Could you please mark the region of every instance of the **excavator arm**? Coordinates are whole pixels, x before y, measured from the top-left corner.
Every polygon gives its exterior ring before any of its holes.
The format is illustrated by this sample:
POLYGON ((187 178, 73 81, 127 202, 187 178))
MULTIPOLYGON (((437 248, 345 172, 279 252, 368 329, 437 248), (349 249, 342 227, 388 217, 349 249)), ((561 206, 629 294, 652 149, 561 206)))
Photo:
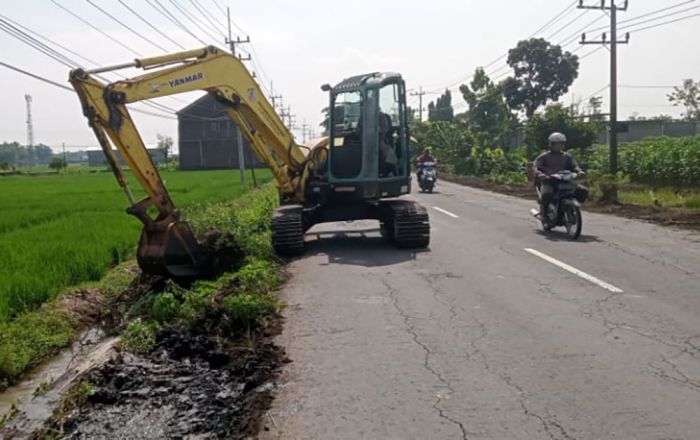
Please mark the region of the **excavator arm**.
POLYGON ((203 275, 212 265, 211 254, 198 243, 186 222, 182 221, 126 107, 130 103, 203 89, 214 95, 218 101, 224 104, 229 115, 241 130, 259 158, 269 166, 276 179, 281 195, 286 199, 299 203, 303 202, 306 182, 315 165, 324 158, 318 152, 326 148, 321 144, 314 153, 296 144, 293 137, 242 62, 233 56, 214 47, 206 48, 150 58, 138 59, 130 63, 88 70, 76 69, 71 72, 70 81, 79 96, 83 111, 101 146, 119 184, 125 192, 131 205, 126 211, 137 217, 144 225, 137 254, 139 264, 145 272, 177 277, 195 277, 203 275), (109 71, 134 67, 146 70, 145 74, 124 80, 106 84, 97 79, 98 74, 109 71), (114 148, 120 152, 129 168, 147 195, 142 200, 135 200, 124 171, 115 157, 114 148), (157 216, 151 217, 152 207, 157 211, 157 216))

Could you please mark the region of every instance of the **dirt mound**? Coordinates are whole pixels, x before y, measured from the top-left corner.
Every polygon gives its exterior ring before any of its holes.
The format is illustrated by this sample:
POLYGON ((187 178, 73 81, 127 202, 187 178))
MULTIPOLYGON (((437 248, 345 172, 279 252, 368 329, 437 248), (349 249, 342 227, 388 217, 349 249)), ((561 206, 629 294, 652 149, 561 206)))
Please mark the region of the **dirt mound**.
POLYGON ((59 428, 67 439, 132 438, 167 439, 180 438, 212 439, 216 438, 241 439, 257 435, 261 417, 268 408, 272 399, 272 383, 284 359, 282 349, 274 345, 266 338, 261 338, 251 348, 222 350, 214 340, 208 337, 187 335, 179 331, 171 330, 159 333, 154 350, 146 356, 124 353, 101 369, 92 373, 87 379, 93 386, 86 403, 66 418, 59 428))

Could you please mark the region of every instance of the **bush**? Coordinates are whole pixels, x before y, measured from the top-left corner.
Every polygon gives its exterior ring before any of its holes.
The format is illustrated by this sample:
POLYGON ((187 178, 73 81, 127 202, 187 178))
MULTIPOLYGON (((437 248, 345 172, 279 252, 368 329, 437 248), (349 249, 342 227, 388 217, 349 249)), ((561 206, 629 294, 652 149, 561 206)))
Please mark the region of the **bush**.
POLYGON ((121 346, 137 353, 146 353, 151 350, 155 343, 157 333, 160 327, 154 322, 148 322, 140 319, 136 319, 128 324, 123 334, 121 342, 121 346))
POLYGON ((561 132, 565 134, 568 140, 567 144, 570 149, 581 149, 589 147, 594 143, 598 135, 599 127, 597 123, 585 122, 577 118, 571 111, 560 104, 555 104, 547 107, 543 114, 538 114, 532 117, 527 123, 525 129, 525 143, 527 150, 527 158, 534 159, 540 151, 548 146, 548 137, 553 132, 561 132))
POLYGON ((273 295, 260 295, 244 293, 239 294, 228 296, 224 301, 224 310, 234 327, 250 328, 255 326, 264 324, 267 316, 277 311, 279 305, 273 295))

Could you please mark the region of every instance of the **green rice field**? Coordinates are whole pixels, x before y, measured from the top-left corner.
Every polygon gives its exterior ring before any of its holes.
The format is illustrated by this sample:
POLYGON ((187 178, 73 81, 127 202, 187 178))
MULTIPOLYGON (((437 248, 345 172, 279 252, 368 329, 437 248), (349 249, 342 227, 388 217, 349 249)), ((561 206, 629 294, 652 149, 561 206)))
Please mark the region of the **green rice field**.
MULTIPOLYGON (((0 177, 0 323, 5 322, 23 311, 34 309, 66 288, 87 281, 99 279, 107 269, 133 255, 139 236, 141 225, 137 219, 125 213, 128 201, 110 172, 48 176, 14 176, 0 177)), ((165 171, 162 175, 171 196, 180 209, 196 204, 231 200, 246 191, 240 184, 238 170, 216 171, 165 171)), ((271 180, 271 174, 266 171, 257 171, 259 183, 271 180)), ((129 179, 133 190, 139 189, 135 179, 129 179)))

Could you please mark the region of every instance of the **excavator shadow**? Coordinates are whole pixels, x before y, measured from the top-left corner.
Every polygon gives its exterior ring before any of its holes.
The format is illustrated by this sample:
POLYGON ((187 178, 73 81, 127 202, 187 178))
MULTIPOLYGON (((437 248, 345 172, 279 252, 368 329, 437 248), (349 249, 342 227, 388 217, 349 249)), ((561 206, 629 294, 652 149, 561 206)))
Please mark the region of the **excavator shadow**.
POLYGON ((378 228, 368 229, 311 231, 306 234, 306 241, 305 256, 327 255, 328 259, 323 265, 339 264, 368 267, 387 266, 395 265, 415 260, 419 253, 429 252, 429 249, 399 249, 393 244, 381 237, 378 228))

